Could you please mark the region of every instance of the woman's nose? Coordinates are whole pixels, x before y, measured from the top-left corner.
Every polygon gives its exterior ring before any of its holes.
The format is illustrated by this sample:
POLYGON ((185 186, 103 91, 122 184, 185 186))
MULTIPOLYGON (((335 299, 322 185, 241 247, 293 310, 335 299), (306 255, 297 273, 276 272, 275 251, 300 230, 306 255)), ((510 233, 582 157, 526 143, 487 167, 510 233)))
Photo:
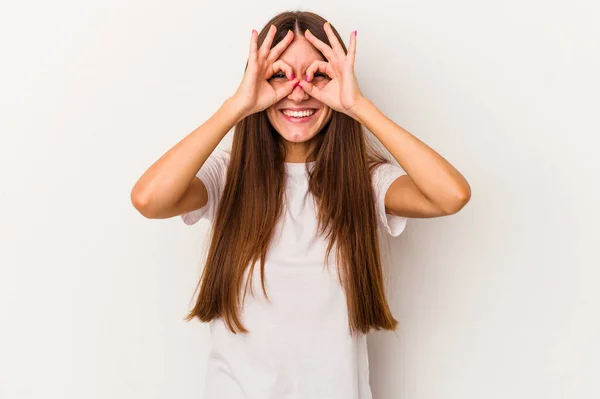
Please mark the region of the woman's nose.
POLYGON ((293 90, 288 97, 288 99, 289 99, 296 102, 300 102, 308 99, 309 95, 303 90, 301 86, 297 85, 293 90))

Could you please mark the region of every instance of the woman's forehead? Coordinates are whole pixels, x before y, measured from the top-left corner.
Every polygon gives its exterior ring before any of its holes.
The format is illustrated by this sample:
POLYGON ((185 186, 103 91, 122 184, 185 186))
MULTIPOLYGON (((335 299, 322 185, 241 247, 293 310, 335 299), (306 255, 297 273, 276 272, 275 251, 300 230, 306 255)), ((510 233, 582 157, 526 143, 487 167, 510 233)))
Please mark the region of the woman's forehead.
POLYGON ((314 60, 324 60, 324 59, 320 52, 307 40, 303 37, 298 37, 293 40, 279 57, 279 60, 281 60, 293 67, 303 69, 308 67, 314 60))

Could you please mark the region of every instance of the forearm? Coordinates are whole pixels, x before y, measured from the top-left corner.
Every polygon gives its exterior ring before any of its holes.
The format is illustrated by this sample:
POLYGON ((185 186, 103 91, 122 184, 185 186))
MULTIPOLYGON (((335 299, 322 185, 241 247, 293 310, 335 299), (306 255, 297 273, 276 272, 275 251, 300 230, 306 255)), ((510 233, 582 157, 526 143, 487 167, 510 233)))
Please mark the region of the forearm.
POLYGON ((132 201, 143 207, 150 207, 154 209, 162 209, 173 205, 183 196, 191 181, 222 139, 245 115, 232 100, 228 98, 210 118, 180 141, 150 166, 138 180, 132 190, 131 195, 132 201))
POLYGON ((372 132, 387 149, 411 178, 420 191, 433 203, 444 209, 457 201, 469 200, 470 192, 470 187, 463 175, 438 153, 407 131, 399 126, 386 116, 372 103, 367 99, 363 97, 352 110, 351 116, 372 132))

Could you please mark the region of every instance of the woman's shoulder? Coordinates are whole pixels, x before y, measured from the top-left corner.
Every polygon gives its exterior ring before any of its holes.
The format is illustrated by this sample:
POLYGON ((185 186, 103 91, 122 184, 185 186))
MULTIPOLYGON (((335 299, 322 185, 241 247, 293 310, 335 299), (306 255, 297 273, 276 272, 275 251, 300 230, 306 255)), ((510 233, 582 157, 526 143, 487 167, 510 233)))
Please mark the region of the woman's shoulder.
POLYGON ((211 157, 222 158, 228 160, 230 159, 231 153, 231 148, 221 147, 216 147, 210 155, 211 157))
POLYGON ((214 165, 212 166, 225 169, 228 167, 231 156, 231 149, 227 148, 217 147, 209 156, 205 164, 214 165))

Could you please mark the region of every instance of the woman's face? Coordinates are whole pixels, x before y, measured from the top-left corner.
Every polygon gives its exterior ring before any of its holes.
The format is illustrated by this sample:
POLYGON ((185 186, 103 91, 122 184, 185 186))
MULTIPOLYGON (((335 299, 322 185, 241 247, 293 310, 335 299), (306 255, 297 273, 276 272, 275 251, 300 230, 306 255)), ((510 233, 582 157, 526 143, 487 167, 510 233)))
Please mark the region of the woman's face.
MULTIPOLYGON (((331 118, 332 114, 331 108, 311 97, 298 85, 293 89, 292 93, 282 99, 277 103, 266 109, 268 119, 277 132, 287 141, 293 143, 299 143, 308 141, 314 137, 331 118), (289 114, 292 110, 303 111, 294 115, 289 114)), ((279 59, 290 65, 295 76, 299 79, 306 79, 306 69, 316 60, 326 61, 316 48, 301 35, 297 35, 281 55, 279 59)), ((289 81, 283 71, 278 71, 268 82, 275 88, 289 81)), ((311 83, 321 89, 329 82, 329 78, 324 75, 316 73, 311 83)))

